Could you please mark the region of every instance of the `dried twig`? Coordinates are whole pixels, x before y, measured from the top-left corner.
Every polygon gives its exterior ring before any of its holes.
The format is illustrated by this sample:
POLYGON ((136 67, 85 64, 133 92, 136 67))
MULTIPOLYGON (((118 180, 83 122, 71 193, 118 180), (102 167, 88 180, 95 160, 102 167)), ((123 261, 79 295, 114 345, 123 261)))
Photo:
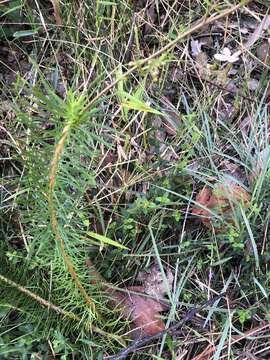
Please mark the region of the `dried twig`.
POLYGON ((118 355, 110 357, 110 360, 121 360, 126 358, 128 354, 129 354, 135 351, 139 348, 153 341, 158 339, 164 335, 174 333, 175 331, 180 329, 185 323, 189 321, 198 313, 207 307, 212 305, 218 300, 226 295, 226 292, 224 292, 217 296, 216 296, 202 304, 202 305, 187 312, 185 316, 176 324, 152 336, 148 336, 141 339, 139 339, 135 341, 128 347, 119 353, 118 355))
MULTIPOLYGON (((266 322, 263 322, 262 324, 247 331, 241 335, 237 335, 233 336, 230 342, 230 345, 234 344, 250 336, 252 336, 270 327, 270 323, 266 322)), ((210 356, 214 353, 216 346, 211 344, 205 348, 200 354, 196 356, 193 360, 204 360, 210 358, 210 356)), ((228 347, 229 342, 227 341, 224 345, 223 349, 224 348, 228 347)))

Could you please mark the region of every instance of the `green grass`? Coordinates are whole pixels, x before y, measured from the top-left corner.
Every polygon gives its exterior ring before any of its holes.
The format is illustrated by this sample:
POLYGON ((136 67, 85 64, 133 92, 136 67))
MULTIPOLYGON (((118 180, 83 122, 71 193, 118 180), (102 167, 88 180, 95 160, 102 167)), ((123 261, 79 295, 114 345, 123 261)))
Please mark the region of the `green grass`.
MULTIPOLYGON (((269 124, 263 77, 268 77, 268 65, 256 64, 263 78, 255 96, 246 89, 245 81, 252 75, 249 67, 238 70, 241 92, 229 99, 237 113, 232 119, 220 118, 221 104, 227 101, 219 86, 226 86, 229 79, 215 87, 210 85, 219 81, 215 78, 203 79, 190 54, 190 35, 182 38, 182 34, 192 28, 192 23, 205 16, 218 15, 233 5, 222 1, 174 1, 144 2, 99 1, 59 1, 62 26, 56 26, 51 3, 44 1, 11 1, 0 5, 0 17, 5 23, 0 34, 1 43, 16 62, 0 55, 0 70, 15 77, 11 83, 6 77, 1 78, 0 103, 1 238, 0 247, 0 357, 5 359, 46 359, 52 357, 64 359, 100 359, 117 353, 130 343, 128 321, 119 318, 119 312, 109 309, 106 301, 108 297, 99 284, 92 281, 86 262, 90 258, 104 278, 116 288, 137 284, 136 279, 140 271, 150 269, 154 263, 158 263, 165 285, 169 310, 162 315, 167 327, 182 319, 186 312, 227 289, 227 298, 220 300, 186 324, 179 333, 165 336, 133 355, 134 359, 176 359, 185 354, 185 359, 192 359, 209 347, 213 359, 239 359, 244 352, 268 358, 269 336, 268 324, 270 311, 268 297, 270 284, 269 259, 269 124), (192 213, 198 192, 206 185, 211 187, 235 176, 223 166, 225 161, 235 164, 242 175, 236 181, 251 194, 250 206, 233 213, 235 225, 227 224, 222 216, 213 212, 216 224, 222 226, 223 232, 209 231, 192 213), (248 114, 253 120, 248 134, 241 131, 241 122, 248 114), (174 273, 174 283, 171 291, 166 275, 167 267, 174 273), (23 61, 27 61, 27 71, 22 68, 23 61), (255 330, 262 324, 266 326, 260 331, 255 330), (15 14, 19 24, 13 24, 15 14)), ((209 25, 191 36, 198 37, 216 30, 209 25)), ((230 33, 230 41, 236 43, 241 40, 238 29, 230 33)), ((227 18, 235 23, 244 13, 239 11, 227 18)), ((258 5, 263 14, 266 10, 262 5, 258 5)), ((220 64, 215 64, 216 69, 222 71, 220 64)), ((255 11, 251 5, 249 16, 255 11)), ((217 43, 223 48, 223 39, 217 43)))

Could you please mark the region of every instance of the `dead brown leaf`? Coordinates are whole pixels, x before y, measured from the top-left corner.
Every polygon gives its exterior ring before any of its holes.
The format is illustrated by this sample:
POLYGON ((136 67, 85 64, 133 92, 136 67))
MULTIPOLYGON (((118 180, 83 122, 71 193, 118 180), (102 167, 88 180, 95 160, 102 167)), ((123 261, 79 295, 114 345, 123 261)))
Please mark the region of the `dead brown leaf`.
MULTIPOLYGON (((140 280, 143 282, 144 292, 149 295, 157 299, 163 299, 167 292, 167 288, 164 283, 162 273, 158 264, 154 264, 148 273, 144 272, 139 274, 140 280)), ((166 273, 166 277, 168 282, 169 289, 171 290, 174 278, 172 273, 170 269, 168 268, 166 273)))
POLYGON ((111 298, 108 304, 112 309, 119 309, 121 314, 124 318, 132 321, 133 325, 132 335, 137 337, 138 336, 148 336, 153 335, 165 329, 164 321, 160 317, 160 312, 167 310, 162 303, 147 296, 144 291, 145 290, 143 286, 132 286, 127 288, 127 292, 123 293, 119 291, 114 291, 109 294, 111 298))
POLYGON ((196 198, 196 202, 203 207, 197 207, 193 209, 192 214, 200 216, 202 221, 204 225, 210 229, 215 228, 216 232, 222 230, 216 226, 214 220, 213 212, 214 212, 221 216, 228 222, 234 224, 233 215, 234 209, 240 204, 241 204, 247 207, 250 201, 250 196, 248 192, 242 187, 234 182, 223 184, 217 184, 213 189, 208 187, 204 187, 199 193, 196 198))
MULTIPOLYGON (((133 325, 133 329, 131 333, 133 337, 142 336, 151 336, 165 329, 165 325, 160 316, 160 312, 168 310, 168 306, 161 301, 163 299, 165 292, 163 281, 161 285, 161 276, 157 268, 153 268, 153 272, 145 277, 145 284, 142 286, 130 286, 125 288, 125 291, 120 291, 113 289, 111 285, 104 280, 100 274, 95 268, 90 260, 88 260, 86 265, 90 268, 91 284, 100 284, 109 297, 108 306, 112 309, 118 309, 122 317, 131 321, 133 325), (156 299, 150 298, 150 294, 156 297, 156 299)), ((171 272, 167 272, 169 285, 174 280, 171 272)))

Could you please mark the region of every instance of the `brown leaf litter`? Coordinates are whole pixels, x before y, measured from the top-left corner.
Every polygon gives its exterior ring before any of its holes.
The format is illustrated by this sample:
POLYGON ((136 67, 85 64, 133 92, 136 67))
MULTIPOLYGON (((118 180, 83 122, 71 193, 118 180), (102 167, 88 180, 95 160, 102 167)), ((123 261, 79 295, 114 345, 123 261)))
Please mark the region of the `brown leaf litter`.
MULTIPOLYGON (((111 285, 104 280, 100 274, 95 268, 90 260, 88 260, 87 264, 90 270, 91 280, 93 284, 101 284, 104 290, 109 297, 108 306, 113 310, 115 309, 120 310, 121 317, 132 321, 132 328, 131 335, 134 337, 141 337, 154 335, 165 329, 165 324, 160 315, 162 311, 168 310, 168 306, 164 300, 164 297, 166 293, 166 288, 159 269, 156 265, 152 268, 150 273, 145 275, 140 275, 144 285, 138 286, 129 286, 122 290, 124 291, 113 289, 111 285)), ((168 270, 167 273, 167 280, 170 288, 174 279, 172 273, 168 270)))
POLYGON ((214 220, 216 214, 220 216, 229 223, 235 224, 233 216, 235 210, 240 204, 245 207, 249 206, 250 200, 250 194, 241 186, 232 181, 228 181, 226 182, 217 184, 212 188, 206 186, 202 189, 201 189, 196 198, 196 202, 197 202, 199 206, 197 206, 193 209, 192 214, 195 215, 200 216, 202 222, 207 228, 212 229, 214 228, 217 232, 223 230, 222 228, 218 227, 214 220))

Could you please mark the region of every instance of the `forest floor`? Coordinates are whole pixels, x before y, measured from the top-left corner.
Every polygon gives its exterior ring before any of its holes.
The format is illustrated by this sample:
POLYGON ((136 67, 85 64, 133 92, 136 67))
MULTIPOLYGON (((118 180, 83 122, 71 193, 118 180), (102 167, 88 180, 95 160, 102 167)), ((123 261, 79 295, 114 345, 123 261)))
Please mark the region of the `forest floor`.
POLYGON ((0 0, 0 170, 1 174, 0 247, 0 359, 152 359, 167 360, 270 359, 270 274, 269 263, 270 175, 269 71, 270 57, 270 5, 268 0, 252 1, 128 0, 116 1, 0 0))

